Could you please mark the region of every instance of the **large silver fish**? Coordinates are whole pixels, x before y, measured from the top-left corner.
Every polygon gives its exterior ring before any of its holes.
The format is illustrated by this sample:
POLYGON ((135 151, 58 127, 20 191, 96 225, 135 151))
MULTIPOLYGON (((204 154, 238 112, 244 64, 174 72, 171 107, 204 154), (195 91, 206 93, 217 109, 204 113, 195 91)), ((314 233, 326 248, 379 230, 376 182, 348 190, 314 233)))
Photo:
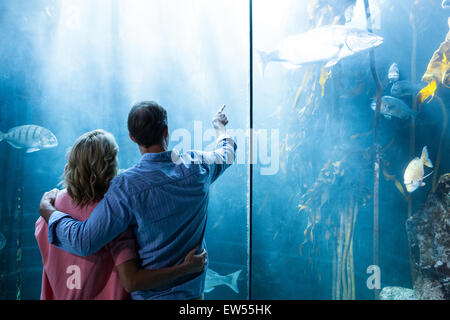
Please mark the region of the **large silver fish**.
POLYGON ((206 275, 205 293, 211 292, 216 287, 221 285, 225 285, 231 288, 234 292, 239 293, 238 283, 237 283, 239 276, 242 271, 243 270, 239 270, 230 274, 223 276, 219 274, 211 269, 208 268, 206 275))
POLYGON ((443 9, 447 9, 450 8, 450 0, 443 0, 441 4, 441 6, 443 9))
MULTIPOLYGON (((382 96, 382 102, 380 108, 380 113, 387 119, 391 119, 391 117, 396 117, 405 120, 411 117, 415 119, 416 114, 406 103, 399 99, 394 97, 388 96, 382 96)), ((371 102, 371 107, 375 112, 376 106, 376 101, 371 102)))
POLYGON ((342 59, 363 51, 379 46, 383 43, 383 38, 372 33, 359 29, 342 25, 329 25, 309 30, 309 31, 299 34, 290 36, 281 41, 275 49, 271 51, 259 51, 260 63, 260 70, 262 75, 268 63, 273 62, 280 62, 290 68, 296 68, 303 65, 322 62, 326 62, 325 67, 330 67, 336 64, 342 59))
POLYGON ((0 141, 5 140, 12 146, 19 149, 25 148, 27 153, 35 152, 43 149, 47 149, 55 147, 58 145, 57 139, 53 133, 46 128, 34 125, 25 125, 12 128, 6 133, 2 133, 0 130, 0 141))

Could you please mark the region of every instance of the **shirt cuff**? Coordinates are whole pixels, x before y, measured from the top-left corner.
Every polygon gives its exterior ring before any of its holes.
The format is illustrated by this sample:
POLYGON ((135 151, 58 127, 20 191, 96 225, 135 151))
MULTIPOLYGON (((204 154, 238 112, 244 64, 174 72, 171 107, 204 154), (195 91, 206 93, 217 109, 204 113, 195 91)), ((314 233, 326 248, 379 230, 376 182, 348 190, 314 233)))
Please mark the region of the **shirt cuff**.
POLYGON ((234 152, 237 148, 236 143, 233 138, 233 137, 225 133, 224 135, 223 133, 219 135, 216 142, 216 148, 222 148, 228 145, 234 149, 234 152))
POLYGON ((67 217, 70 217, 70 215, 58 211, 54 211, 51 215, 48 222, 48 238, 50 243, 54 245, 58 245, 60 243, 56 233, 56 228, 60 220, 67 217))
MULTIPOLYGON (((237 150, 237 146, 235 141, 232 136, 229 135, 225 133, 223 133, 218 136, 216 144, 216 149, 222 148, 224 147, 228 147, 234 151, 234 152, 237 150)), ((233 155, 233 160, 234 158, 234 154, 233 155)))

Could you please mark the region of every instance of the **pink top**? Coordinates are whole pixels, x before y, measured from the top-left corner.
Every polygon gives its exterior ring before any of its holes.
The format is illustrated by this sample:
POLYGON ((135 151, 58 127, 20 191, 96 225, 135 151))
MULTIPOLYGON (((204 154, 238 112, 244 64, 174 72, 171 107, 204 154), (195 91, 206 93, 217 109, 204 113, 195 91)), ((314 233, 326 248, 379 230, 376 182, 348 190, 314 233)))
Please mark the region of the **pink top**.
MULTIPOLYGON (((96 253, 86 257, 80 257, 59 249, 48 242, 48 226, 41 216, 35 223, 35 234, 42 256, 43 270, 41 300, 95 300, 116 300, 129 299, 129 295, 123 287, 120 281, 116 267, 124 262, 137 258, 134 236, 129 228, 122 234, 96 253)), ((64 212, 81 222, 87 219, 97 204, 87 206, 82 209, 73 205, 71 199, 66 190, 58 192, 55 204, 56 210, 64 212)))

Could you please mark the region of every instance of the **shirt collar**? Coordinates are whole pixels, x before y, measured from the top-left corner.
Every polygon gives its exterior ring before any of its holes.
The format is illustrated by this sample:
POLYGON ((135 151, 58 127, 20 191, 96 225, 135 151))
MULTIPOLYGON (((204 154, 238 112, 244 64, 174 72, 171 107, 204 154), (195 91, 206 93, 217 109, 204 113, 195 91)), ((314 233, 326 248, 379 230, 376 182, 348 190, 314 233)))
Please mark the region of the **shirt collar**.
POLYGON ((156 153, 146 153, 142 155, 141 162, 143 161, 148 162, 146 161, 155 162, 164 162, 175 161, 177 160, 179 156, 177 152, 175 151, 164 151, 166 152, 156 153))

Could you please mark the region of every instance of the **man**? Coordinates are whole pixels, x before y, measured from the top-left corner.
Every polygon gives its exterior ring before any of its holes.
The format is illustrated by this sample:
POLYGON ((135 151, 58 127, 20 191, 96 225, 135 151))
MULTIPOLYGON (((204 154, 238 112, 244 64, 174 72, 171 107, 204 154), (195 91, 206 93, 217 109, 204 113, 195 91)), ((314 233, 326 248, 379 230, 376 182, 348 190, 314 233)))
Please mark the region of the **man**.
MULTIPOLYGON (((169 140, 166 110, 154 102, 141 102, 133 107, 128 116, 128 127, 131 140, 137 144, 142 155, 141 162, 120 174, 112 181, 107 193, 86 221, 80 222, 61 212, 56 211, 52 204, 55 198, 56 190, 44 194, 40 206, 40 214, 48 223, 48 234, 50 243, 64 250, 77 255, 86 256, 96 252, 120 234, 131 224, 136 238, 142 267, 146 269, 156 269, 179 264, 193 247, 200 245, 200 251, 206 248, 204 237, 206 225, 209 194, 209 186, 234 162, 236 147, 235 142, 226 133, 227 118, 223 113, 223 105, 212 120, 218 138, 216 150, 212 152, 191 151, 181 155, 167 150, 169 140)), ((132 299, 202 299, 206 272, 177 279, 171 285, 153 290, 132 292, 132 299)))

